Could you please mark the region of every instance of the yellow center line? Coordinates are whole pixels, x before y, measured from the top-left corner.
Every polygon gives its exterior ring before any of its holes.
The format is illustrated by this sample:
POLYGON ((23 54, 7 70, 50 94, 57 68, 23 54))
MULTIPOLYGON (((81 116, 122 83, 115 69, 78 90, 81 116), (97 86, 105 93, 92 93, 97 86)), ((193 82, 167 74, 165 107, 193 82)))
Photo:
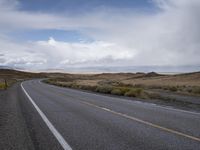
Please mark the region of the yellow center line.
POLYGON ((178 135, 184 137, 188 138, 192 140, 194 140, 200 142, 200 138, 180 132, 169 128, 163 127, 159 125, 146 121, 140 119, 135 117, 129 116, 129 115, 114 111, 110 109, 103 107, 87 102, 83 101, 85 102, 81 101, 81 103, 94 107, 98 108, 111 113, 117 115, 118 115, 131 120, 136 121, 143 124, 159 129, 164 131, 178 135))
MULTIPOLYGON (((188 138, 192 140, 200 142, 200 138, 190 135, 174 130, 169 128, 163 127, 159 125, 146 121, 140 119, 135 117, 129 116, 129 115, 114 111, 110 109, 96 105, 82 100, 83 99, 79 99, 80 102, 87 105, 100 109, 122 117, 135 121, 149 126, 162 130, 170 133, 178 135, 183 137, 188 138)), ((76 99, 78 98, 72 97, 76 99)), ((63 92, 62 95, 64 95, 63 92)))

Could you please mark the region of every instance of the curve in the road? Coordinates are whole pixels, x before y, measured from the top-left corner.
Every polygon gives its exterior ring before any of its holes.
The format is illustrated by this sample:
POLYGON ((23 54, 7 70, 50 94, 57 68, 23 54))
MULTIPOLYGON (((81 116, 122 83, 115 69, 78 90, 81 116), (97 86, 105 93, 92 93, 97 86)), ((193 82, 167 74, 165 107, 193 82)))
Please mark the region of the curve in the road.
POLYGON ((48 119, 46 116, 40 109, 36 104, 34 101, 27 92, 24 88, 23 85, 23 83, 21 83, 21 87, 23 91, 26 95, 30 101, 33 105, 35 109, 36 109, 39 114, 50 130, 61 145, 62 146, 64 150, 72 150, 72 148, 70 146, 65 140, 62 136, 53 125, 48 119))
POLYGON ((189 111, 185 111, 173 109, 162 109, 163 106, 159 107, 143 103, 139 103, 121 98, 117 98, 91 93, 89 93, 71 89, 62 88, 42 83, 37 80, 27 81, 22 85, 21 84, 22 89, 32 104, 38 112, 48 127, 52 131, 48 124, 50 123, 53 128, 60 134, 56 138, 60 143, 64 149, 104 149, 108 150, 115 149, 113 150, 130 149, 181 149, 179 150, 188 149, 198 149, 200 143, 199 132, 200 118, 199 113, 190 113, 189 111), (65 144, 59 141, 60 137, 61 137, 65 144), (46 118, 47 119, 49 123, 45 122, 46 118))

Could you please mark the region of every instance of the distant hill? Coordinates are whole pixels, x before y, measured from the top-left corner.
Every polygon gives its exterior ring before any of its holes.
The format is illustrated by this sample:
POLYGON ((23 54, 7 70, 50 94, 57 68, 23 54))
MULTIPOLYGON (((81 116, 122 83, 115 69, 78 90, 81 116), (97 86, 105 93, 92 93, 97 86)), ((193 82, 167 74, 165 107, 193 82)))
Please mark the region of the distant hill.
POLYGON ((11 79, 21 79, 36 78, 42 78, 46 77, 46 74, 44 73, 35 73, 20 71, 11 69, 7 69, 1 68, 0 71, 0 78, 11 79))
POLYGON ((155 72, 143 73, 144 72, 134 73, 111 73, 91 74, 79 74, 59 73, 48 73, 44 72, 42 73, 38 73, 28 72, 10 69, 2 69, 1 67, 0 72, 0 80, 8 79, 11 80, 31 79, 32 78, 59 78, 63 80, 101 80, 103 79, 108 80, 112 80, 121 81, 125 83, 133 84, 133 85, 137 84, 154 85, 187 85, 196 86, 200 85, 200 72, 186 73, 182 74, 170 75, 165 75, 159 74, 155 72))

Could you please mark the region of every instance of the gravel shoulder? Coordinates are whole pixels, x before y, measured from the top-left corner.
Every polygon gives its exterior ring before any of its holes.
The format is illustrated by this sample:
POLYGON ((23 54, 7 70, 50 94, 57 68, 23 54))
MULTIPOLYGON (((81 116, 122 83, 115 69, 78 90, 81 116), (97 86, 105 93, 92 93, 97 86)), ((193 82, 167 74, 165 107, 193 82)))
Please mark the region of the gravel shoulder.
POLYGON ((179 93, 175 93, 161 90, 154 90, 154 92, 155 92, 161 95, 161 96, 168 97, 172 99, 174 99, 181 102, 186 103, 190 103, 200 105, 200 97, 198 96, 184 95, 179 93))
POLYGON ((7 90, 0 91, 0 148, 6 150, 14 149, 17 150, 30 150, 34 149, 33 146, 32 142, 27 129, 21 110, 19 102, 19 94, 21 89, 20 88, 19 83, 17 83, 7 90))
POLYGON ((49 130, 49 129, 41 118, 38 113, 33 106, 29 101, 26 96, 22 91, 20 84, 21 83, 17 83, 13 85, 13 86, 6 90, 1 90, 0 93, 0 149, 3 150, 43 150, 47 148, 48 146, 48 150, 58 150, 62 149, 60 145, 57 141, 53 135, 49 130))

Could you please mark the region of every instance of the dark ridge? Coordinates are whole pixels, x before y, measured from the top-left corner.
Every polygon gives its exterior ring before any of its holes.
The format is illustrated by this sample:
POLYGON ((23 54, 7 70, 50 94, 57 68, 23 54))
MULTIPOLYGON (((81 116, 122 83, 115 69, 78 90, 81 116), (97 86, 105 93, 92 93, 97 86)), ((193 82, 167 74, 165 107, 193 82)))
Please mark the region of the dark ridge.
POLYGON ((155 72, 150 72, 146 74, 145 73, 144 77, 156 77, 161 75, 155 72))

